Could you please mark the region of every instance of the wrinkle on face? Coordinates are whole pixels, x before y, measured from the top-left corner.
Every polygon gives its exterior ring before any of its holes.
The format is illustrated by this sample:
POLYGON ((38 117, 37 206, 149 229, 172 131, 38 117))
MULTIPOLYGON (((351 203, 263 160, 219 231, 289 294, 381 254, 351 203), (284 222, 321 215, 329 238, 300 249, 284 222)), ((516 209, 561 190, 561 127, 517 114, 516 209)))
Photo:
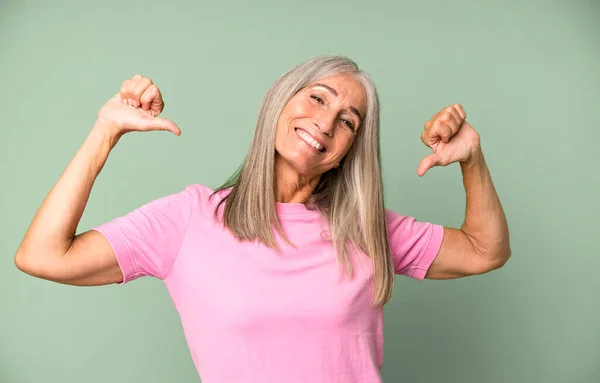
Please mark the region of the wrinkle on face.
POLYGON ((297 92, 287 103, 279 117, 275 142, 276 152, 276 193, 278 202, 289 201, 307 200, 316 186, 322 174, 337 166, 344 157, 354 142, 357 131, 360 127, 366 111, 366 93, 362 84, 352 74, 342 74, 318 80, 297 92), (297 135, 298 128, 325 146, 325 152, 320 152, 309 145, 297 135))

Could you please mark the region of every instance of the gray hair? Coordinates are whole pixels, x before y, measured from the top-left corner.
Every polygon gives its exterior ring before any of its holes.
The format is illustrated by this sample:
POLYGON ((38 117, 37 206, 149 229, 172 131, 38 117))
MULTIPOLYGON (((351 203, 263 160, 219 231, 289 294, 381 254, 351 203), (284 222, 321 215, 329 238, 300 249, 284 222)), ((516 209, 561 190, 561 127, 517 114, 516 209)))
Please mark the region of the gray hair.
POLYGON ((272 227, 289 243, 277 215, 274 190, 275 174, 275 157, 274 153, 276 130, 279 117, 285 105, 297 92, 315 81, 339 74, 352 74, 364 87, 367 98, 366 114, 354 142, 339 166, 323 174, 309 201, 318 209, 328 222, 338 264, 343 265, 348 276, 352 277, 351 248, 355 247, 370 258, 373 266, 374 296, 373 306, 382 306, 390 300, 393 291, 394 269, 388 242, 385 215, 379 141, 379 104, 377 91, 369 75, 359 69, 355 62, 344 56, 320 56, 302 62, 277 79, 267 91, 260 109, 253 138, 244 163, 215 193, 231 188, 230 193, 221 200, 215 212, 215 217, 220 206, 224 202, 223 223, 240 241, 253 241, 258 239, 267 246, 278 250, 272 227))

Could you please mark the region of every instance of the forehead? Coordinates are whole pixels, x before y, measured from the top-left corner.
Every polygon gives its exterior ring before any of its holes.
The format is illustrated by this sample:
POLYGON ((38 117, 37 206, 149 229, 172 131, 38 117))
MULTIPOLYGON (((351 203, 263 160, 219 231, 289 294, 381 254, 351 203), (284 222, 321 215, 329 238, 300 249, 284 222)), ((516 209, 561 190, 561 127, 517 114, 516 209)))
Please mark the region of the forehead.
POLYGON ((337 97, 333 97, 348 106, 352 106, 356 108, 364 115, 366 107, 366 93, 364 87, 360 81, 350 74, 340 74, 342 75, 337 75, 320 79, 308 85, 307 88, 315 87, 318 84, 324 84, 334 89, 337 93, 337 97))

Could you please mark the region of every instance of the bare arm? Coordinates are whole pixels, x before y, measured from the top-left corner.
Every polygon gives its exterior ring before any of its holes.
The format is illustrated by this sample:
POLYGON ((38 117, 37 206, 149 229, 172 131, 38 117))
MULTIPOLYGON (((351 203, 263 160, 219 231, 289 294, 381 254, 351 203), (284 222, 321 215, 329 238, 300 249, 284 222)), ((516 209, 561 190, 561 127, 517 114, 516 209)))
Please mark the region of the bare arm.
POLYGON ((57 182, 47 195, 31 223, 15 256, 15 263, 19 269, 33 276, 61 283, 76 285, 100 285, 121 282, 123 277, 112 247, 103 235, 95 231, 88 231, 75 236, 76 230, 85 208, 94 182, 105 164, 110 152, 124 133, 131 131, 168 130, 180 135, 179 128, 171 121, 156 117, 163 109, 162 95, 150 79, 138 75, 124 82, 120 92, 106 103, 100 111, 98 119, 87 138, 57 182))
POLYGON ((509 231, 506 218, 481 149, 479 135, 465 119, 466 114, 460 103, 447 107, 434 115, 426 124, 421 137, 424 144, 432 148, 434 152, 423 159, 419 165, 418 174, 422 176, 432 166, 446 166, 455 162, 460 162, 466 194, 466 211, 465 220, 460 229, 445 227, 443 240, 439 252, 424 277, 430 279, 449 279, 485 273, 503 266, 511 255, 509 239, 509 231))
POLYGON ((493 184, 483 153, 479 151, 470 162, 461 163, 464 185, 466 193, 466 213, 465 220, 460 229, 444 227, 444 238, 439 252, 435 260, 430 267, 425 277, 429 279, 449 279, 485 273, 503 266, 510 256, 509 231, 506 218, 500 201, 493 184))
POLYGON ((98 121, 87 138, 57 182, 47 195, 37 212, 15 256, 15 263, 20 270, 37 277, 63 283, 76 284, 108 284, 122 281, 122 275, 110 244, 99 232, 88 232, 75 236, 76 230, 85 208, 93 185, 104 165, 112 148, 117 143, 109 136, 112 129, 110 122, 98 121))

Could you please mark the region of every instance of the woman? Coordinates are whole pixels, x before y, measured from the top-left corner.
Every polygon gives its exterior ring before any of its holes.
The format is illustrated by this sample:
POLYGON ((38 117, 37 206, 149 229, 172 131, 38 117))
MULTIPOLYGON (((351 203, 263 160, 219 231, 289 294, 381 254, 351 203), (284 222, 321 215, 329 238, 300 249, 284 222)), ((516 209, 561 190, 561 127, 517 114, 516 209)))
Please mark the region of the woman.
POLYGON ((379 117, 377 93, 371 79, 346 57, 324 56, 303 62, 275 81, 265 96, 249 152, 241 170, 216 192, 203 185, 188 185, 183 191, 159 199, 82 234, 74 235, 92 186, 110 152, 123 134, 132 131, 167 130, 179 135, 181 130, 171 121, 157 117, 163 110, 162 94, 149 78, 138 75, 124 82, 120 91, 102 107, 91 133, 36 214, 14 259, 19 269, 34 276, 72 285, 98 285, 127 282, 146 275, 163 279, 178 310, 196 368, 205 383, 240 382, 381 382, 380 371, 383 359, 383 305, 390 299, 395 273, 415 278, 446 279, 484 273, 502 266, 510 255, 507 223, 480 148, 478 134, 465 120, 466 114, 459 104, 446 107, 427 122, 421 138, 435 153, 424 158, 417 169, 421 177, 429 168, 460 161, 467 197, 466 219, 460 230, 419 221, 384 209, 379 152, 379 117))

